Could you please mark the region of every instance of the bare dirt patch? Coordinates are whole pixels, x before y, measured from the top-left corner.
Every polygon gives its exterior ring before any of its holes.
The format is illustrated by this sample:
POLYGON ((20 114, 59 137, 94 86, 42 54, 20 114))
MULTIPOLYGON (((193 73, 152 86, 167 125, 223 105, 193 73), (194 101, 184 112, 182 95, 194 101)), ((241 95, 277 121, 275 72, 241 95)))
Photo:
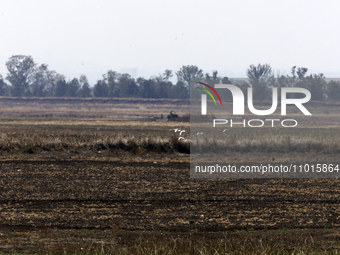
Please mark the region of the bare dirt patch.
MULTIPOLYGON (((292 251, 288 246, 298 243, 308 249, 327 249, 325 245, 338 246, 340 221, 339 198, 339 179, 190 179, 189 156, 176 148, 174 129, 189 129, 189 123, 174 123, 152 117, 167 113, 169 108, 182 115, 188 112, 187 105, 181 106, 171 101, 159 105, 154 102, 132 103, 127 100, 119 102, 79 102, 79 106, 70 100, 53 102, 28 100, 1 101, 3 108, 0 126, 0 235, 1 251, 9 252, 20 251, 61 254, 67 248, 69 253, 115 253, 111 250, 101 250, 110 247, 118 247, 119 251, 134 254, 133 250, 154 252, 156 247, 170 252, 172 246, 183 247, 173 254, 194 254, 206 248, 202 244, 210 246, 215 253, 221 243, 225 245, 221 251, 234 251, 244 249, 243 255, 258 250, 264 253, 272 249, 277 252, 292 251), (166 146, 167 150, 151 145, 156 143, 166 146), (132 141, 136 141, 135 147, 129 147, 132 141), (304 228, 310 228, 305 232, 299 231, 304 228), (259 247, 260 240, 266 243, 259 247), (284 249, 280 238, 284 238, 284 249), (280 236, 275 239, 269 236, 280 236), (134 243, 128 242, 139 239, 134 243)), ((339 152, 333 150, 289 151, 268 151, 258 146, 259 150, 254 152, 229 150, 227 155, 231 162, 273 162, 299 160, 336 160, 339 152)), ((269 144, 276 138, 265 133, 248 133, 256 142, 269 144)), ((338 132, 333 128, 324 133, 324 140, 336 141, 338 132)), ((314 138, 307 134, 308 130, 301 130, 291 134, 292 141, 298 137, 314 138)), ((230 134, 230 139, 240 142, 241 133, 230 134)))

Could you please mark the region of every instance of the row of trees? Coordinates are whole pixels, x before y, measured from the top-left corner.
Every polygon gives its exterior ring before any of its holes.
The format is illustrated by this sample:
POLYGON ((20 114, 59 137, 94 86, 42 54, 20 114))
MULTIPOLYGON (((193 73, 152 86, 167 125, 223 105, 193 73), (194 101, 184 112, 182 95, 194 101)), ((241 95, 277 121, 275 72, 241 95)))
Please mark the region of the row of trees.
POLYGON ((226 77, 219 77, 217 70, 211 74, 205 73, 196 66, 192 65, 183 66, 175 74, 178 80, 175 84, 169 80, 175 75, 172 70, 165 70, 163 74, 147 79, 142 77, 135 79, 128 74, 124 73, 123 74, 110 70, 105 74, 91 87, 86 76, 82 75, 78 78, 67 80, 65 76, 49 69, 47 64, 36 64, 31 56, 20 55, 16 55, 9 58, 6 64, 8 72, 5 78, 0 74, 0 96, 27 97, 33 96, 40 97, 127 97, 154 98, 176 98, 181 99, 188 98, 190 93, 190 84, 194 84, 198 81, 207 83, 212 85, 217 83, 234 84, 238 86, 244 91, 250 86, 254 86, 254 98, 260 100, 271 99, 271 87, 303 87, 309 89, 312 94, 312 99, 317 100, 331 99, 336 100, 340 98, 340 83, 335 81, 326 82, 326 77, 322 74, 313 74, 307 75, 308 69, 303 67, 292 67, 290 75, 275 75, 271 66, 267 64, 250 65, 246 72, 248 80, 230 80, 226 77))
POLYGON ((178 78, 178 82, 174 84, 169 80, 173 75, 172 70, 166 70, 163 75, 160 75, 147 79, 141 77, 137 79, 132 78, 129 74, 123 73, 123 74, 110 70, 99 80, 91 87, 86 76, 82 75, 78 78, 74 78, 66 81, 66 77, 52 70, 49 70, 48 65, 44 64, 36 64, 31 56, 19 55, 11 57, 6 63, 8 72, 5 78, 0 74, 0 96, 27 97, 33 96, 38 97, 129 97, 154 98, 188 98, 189 94, 187 79, 197 78, 201 78, 201 70, 194 66, 183 67, 177 74, 178 78), (193 74, 188 75, 189 69, 193 74))
POLYGON ((273 71, 270 65, 266 64, 263 65, 259 64, 257 66, 251 65, 247 71, 247 75, 249 80, 250 85, 254 87, 254 98, 261 100, 271 98, 271 87, 299 87, 308 89, 311 92, 312 100, 321 101, 327 99, 336 100, 340 98, 340 82, 331 80, 327 84, 326 77, 322 74, 313 74, 307 75, 308 68, 303 67, 299 67, 293 66, 291 69, 291 73, 287 75, 281 75, 279 74, 275 76, 273 71))
MULTIPOLYGON (((272 68, 269 64, 260 64, 256 65, 250 65, 246 71, 247 79, 237 80, 230 80, 226 77, 220 78, 216 70, 211 76, 207 73, 203 79, 207 83, 211 85, 220 83, 225 84, 234 84, 241 88, 244 94, 247 95, 246 91, 249 86, 253 86, 253 98, 257 100, 272 100, 272 87, 299 87, 308 89, 311 93, 311 100, 317 101, 328 100, 340 100, 340 82, 338 81, 331 80, 327 82, 326 78, 322 73, 318 74, 311 74, 307 75, 308 69, 309 68, 292 66, 291 73, 287 75, 275 74, 272 68)), ((232 99, 231 93, 227 90, 222 90, 220 95, 225 99, 232 99)), ((294 97, 298 96, 302 95, 295 95, 294 97)), ((195 90, 191 92, 194 93, 195 90)))

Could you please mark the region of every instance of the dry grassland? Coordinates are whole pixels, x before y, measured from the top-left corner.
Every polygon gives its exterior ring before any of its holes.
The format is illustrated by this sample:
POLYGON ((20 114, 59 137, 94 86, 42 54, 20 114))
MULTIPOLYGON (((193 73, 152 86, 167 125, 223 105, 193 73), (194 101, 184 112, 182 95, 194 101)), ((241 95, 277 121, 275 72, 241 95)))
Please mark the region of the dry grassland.
MULTIPOLYGON (((171 122, 157 117, 166 116, 171 109, 181 116, 189 113, 189 106, 187 102, 172 100, 135 100, 50 99, 0 99, 1 112, 0 117, 0 252, 51 254, 339 254, 340 227, 339 180, 297 179, 225 179, 209 180, 189 179, 189 144, 178 140, 179 136, 175 129, 185 130, 189 133, 189 122, 171 122)), ((247 129, 229 132, 224 138, 232 146, 224 147, 231 162, 259 161, 264 162, 300 160, 336 160, 339 156, 339 135, 337 113, 330 110, 327 118, 323 115, 324 109, 315 108, 321 114, 314 117, 328 122, 325 126, 313 130, 306 123, 297 130, 280 134, 270 130, 254 131, 247 129)), ((202 141, 202 151, 209 144, 213 141, 202 141)))

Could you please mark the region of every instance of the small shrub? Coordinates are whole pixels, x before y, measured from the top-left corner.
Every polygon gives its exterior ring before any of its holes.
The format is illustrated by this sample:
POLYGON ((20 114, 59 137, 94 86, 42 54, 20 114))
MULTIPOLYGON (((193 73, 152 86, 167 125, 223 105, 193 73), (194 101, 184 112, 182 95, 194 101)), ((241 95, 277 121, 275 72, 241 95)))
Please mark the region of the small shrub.
POLYGON ((31 145, 27 145, 27 147, 26 145, 23 152, 26 154, 33 154, 34 152, 33 147, 31 145))
POLYGON ((190 144, 191 143, 180 140, 177 140, 179 139, 174 135, 171 140, 172 142, 173 147, 176 151, 181 153, 190 154, 190 144))

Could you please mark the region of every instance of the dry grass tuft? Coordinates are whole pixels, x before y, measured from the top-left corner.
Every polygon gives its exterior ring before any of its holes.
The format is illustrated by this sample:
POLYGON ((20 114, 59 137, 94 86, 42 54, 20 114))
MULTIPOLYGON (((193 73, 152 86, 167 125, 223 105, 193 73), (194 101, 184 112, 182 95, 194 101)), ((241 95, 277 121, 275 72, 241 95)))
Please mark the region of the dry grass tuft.
POLYGON ((7 152, 19 151, 28 154, 38 153, 42 151, 79 151, 88 150, 99 151, 108 150, 113 151, 120 150, 130 152, 134 154, 142 154, 147 152, 166 153, 180 152, 181 153, 190 153, 190 147, 188 142, 183 142, 178 140, 178 136, 169 132, 166 135, 162 134, 155 134, 145 135, 140 132, 110 132, 94 132, 94 133, 83 131, 75 133, 71 130, 66 130, 66 132, 46 133, 41 134, 35 133, 26 133, 22 134, 17 132, 0 133, 0 151, 7 152))

